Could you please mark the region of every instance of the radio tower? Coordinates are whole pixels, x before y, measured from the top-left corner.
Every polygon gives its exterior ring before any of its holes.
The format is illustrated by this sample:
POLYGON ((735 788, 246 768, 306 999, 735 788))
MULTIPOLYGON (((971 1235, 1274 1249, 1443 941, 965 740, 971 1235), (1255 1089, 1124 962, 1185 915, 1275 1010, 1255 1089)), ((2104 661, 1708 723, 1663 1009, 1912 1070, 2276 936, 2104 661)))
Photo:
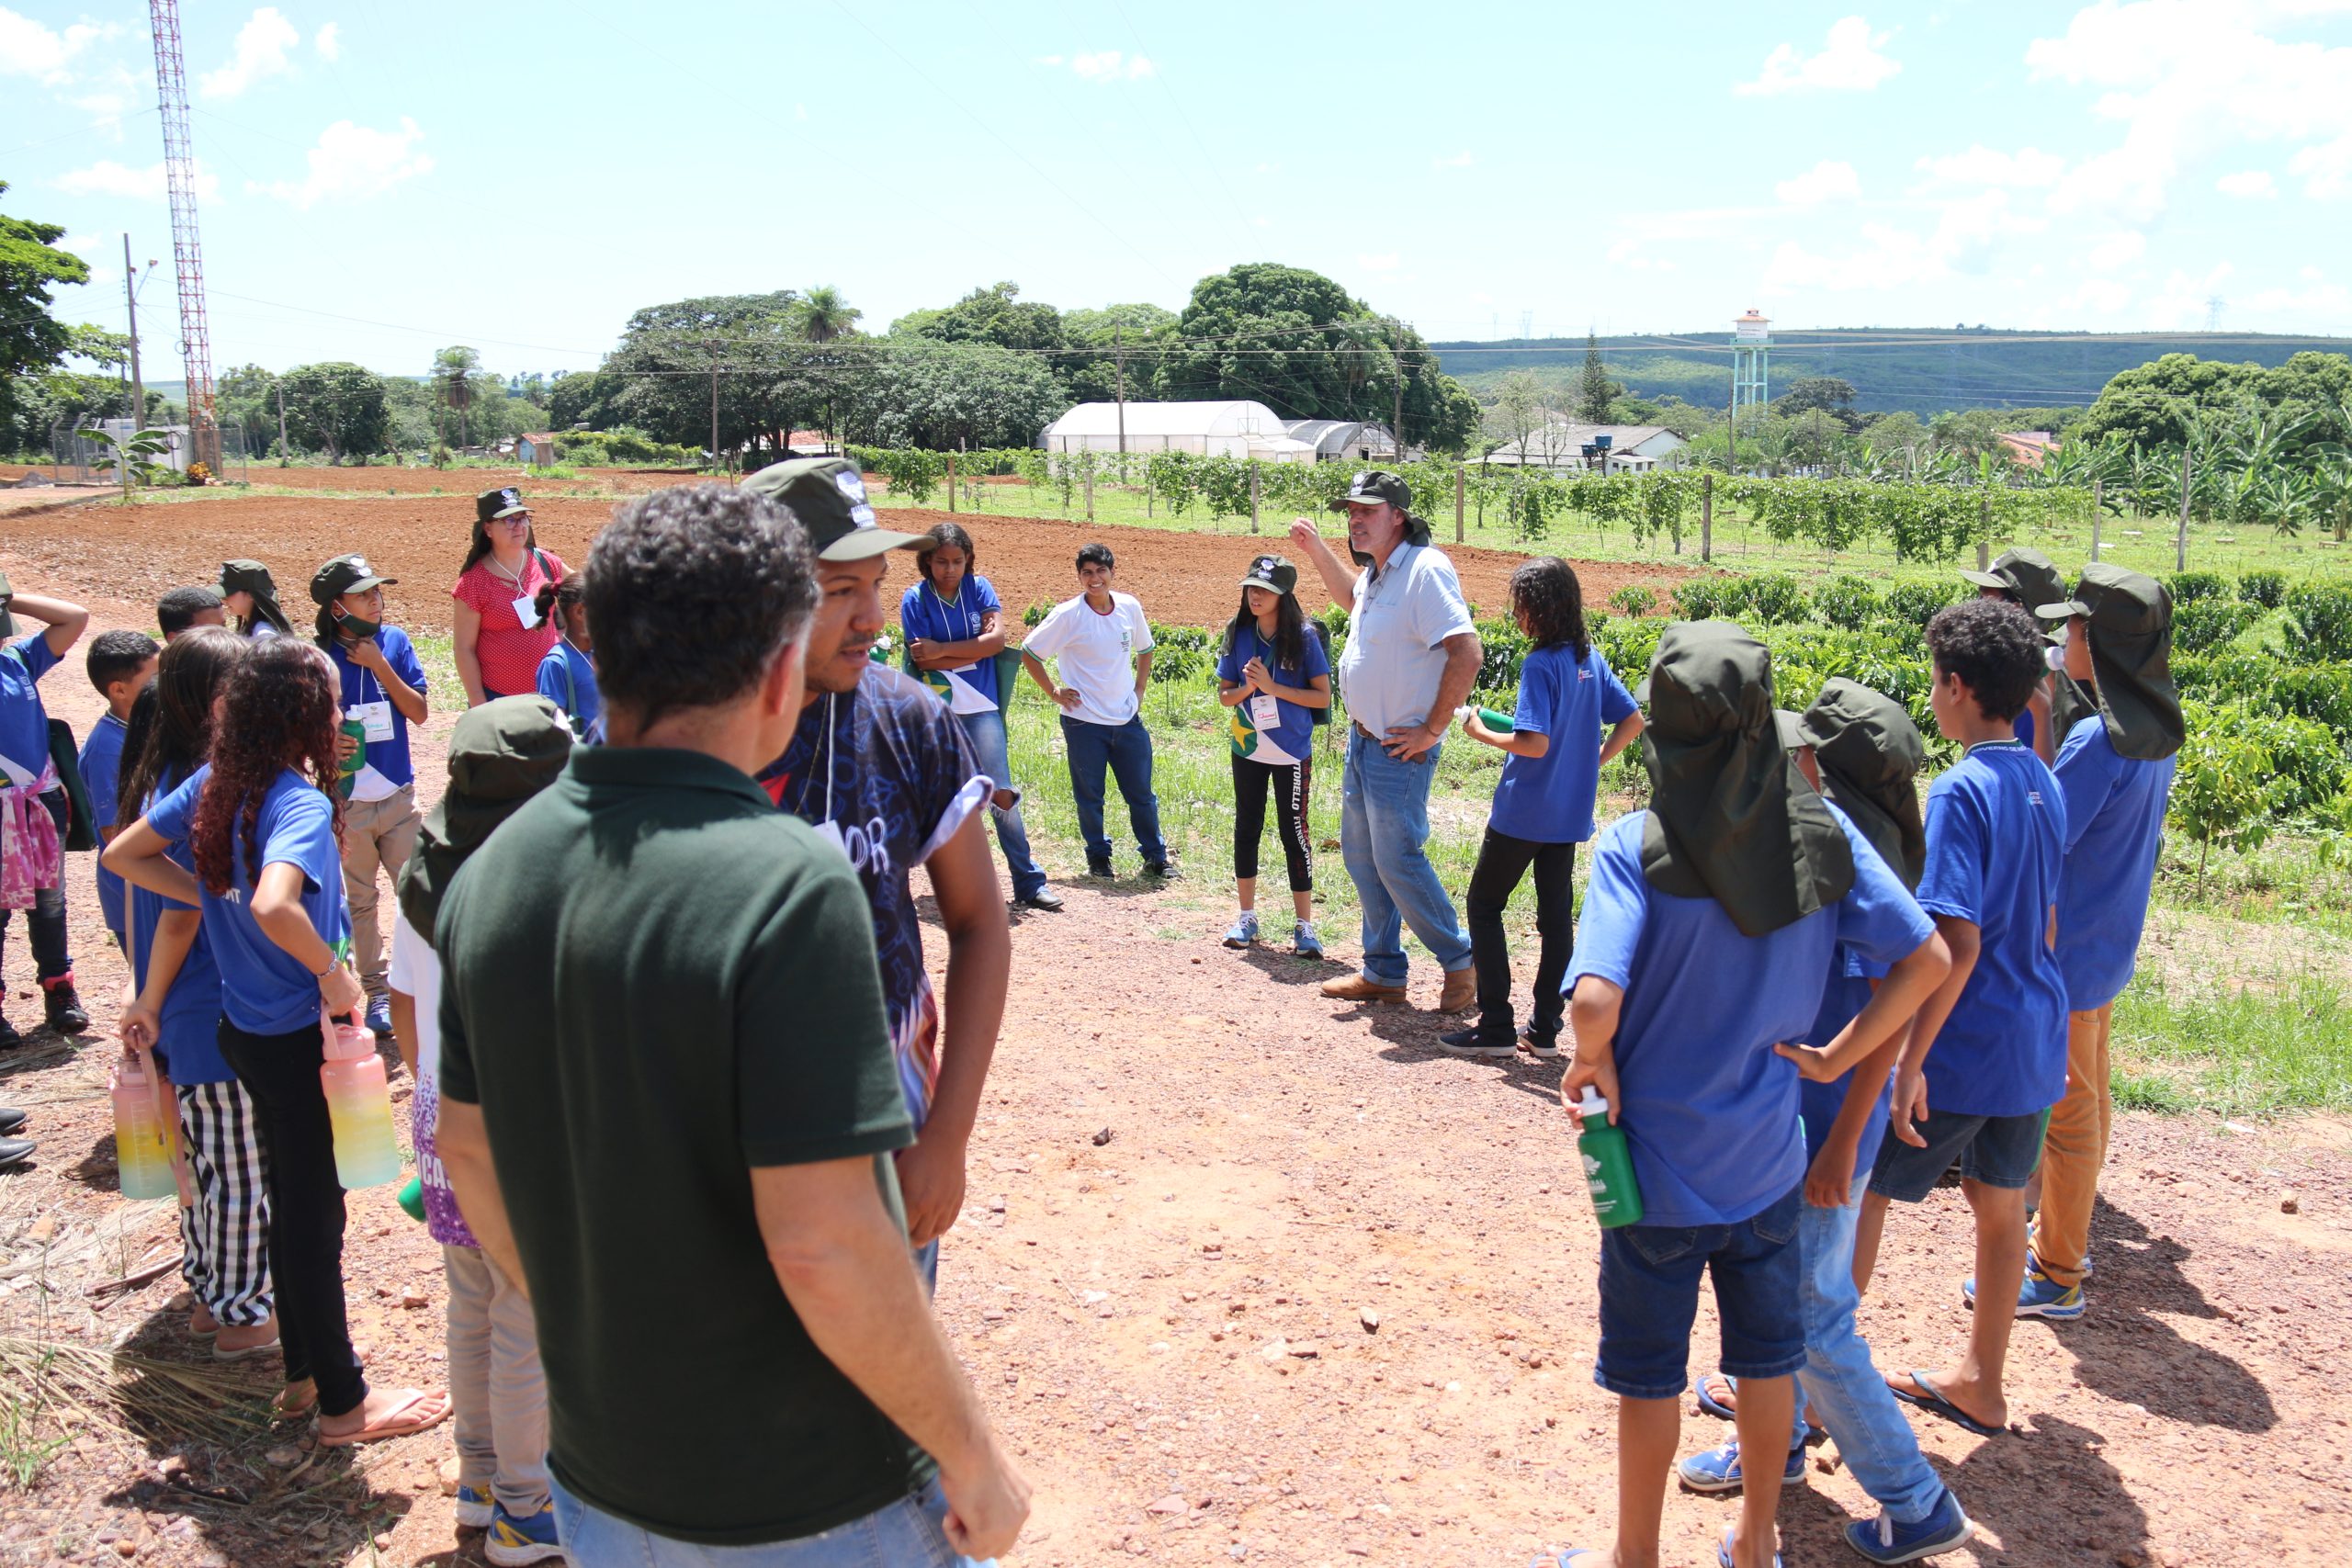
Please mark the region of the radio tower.
POLYGON ((197 208, 196 179, 176 0, 150 0, 175 254, 192 457, 220 473, 221 440, 217 420, 215 385, 211 367, 197 208))

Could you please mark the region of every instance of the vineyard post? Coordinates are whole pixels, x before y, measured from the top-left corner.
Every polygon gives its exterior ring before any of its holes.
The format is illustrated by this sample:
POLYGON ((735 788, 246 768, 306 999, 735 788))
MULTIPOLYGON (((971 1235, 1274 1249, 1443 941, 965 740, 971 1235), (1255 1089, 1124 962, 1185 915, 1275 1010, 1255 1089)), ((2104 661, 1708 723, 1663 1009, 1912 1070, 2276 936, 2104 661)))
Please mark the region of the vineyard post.
POLYGON ((1085 515, 1088 522, 1094 522, 1094 472, 1091 463, 1084 468, 1085 496, 1085 515))
POLYGON ((1250 467, 1251 532, 1254 536, 1261 532, 1260 517, 1261 472, 1254 459, 1250 467))
POLYGON ((1463 543, 1464 536, 1464 522, 1466 479, 1466 468, 1457 467, 1454 478, 1456 521, 1455 543, 1463 543))
POLYGON ((2186 566, 2186 548, 2191 497, 2192 456, 2190 448, 2184 444, 2182 457, 2181 502, 2177 536, 2176 571, 2184 570, 2186 566))
POLYGON ((953 514, 956 509, 956 454, 952 451, 945 454, 945 477, 947 498, 947 510, 953 514))
POLYGON ((2100 559, 2100 538, 2103 507, 2103 480, 2094 479, 2092 499, 2091 540, 2089 558, 2093 563, 2100 559))
POLYGON ((1122 458, 1122 482, 1125 479, 1124 459, 1127 450, 1125 420, 1125 394, 1123 327, 1114 324, 1114 347, 1117 381, 1118 427, 1118 450, 1122 458))
POLYGON ((1712 472, 1702 474, 1702 562, 1708 562, 1712 560, 1713 480, 1712 472))
POLYGON ((1976 570, 1981 572, 1989 570, 1990 497, 1989 491, 1980 496, 1980 521, 1976 551, 1977 562, 1976 570))

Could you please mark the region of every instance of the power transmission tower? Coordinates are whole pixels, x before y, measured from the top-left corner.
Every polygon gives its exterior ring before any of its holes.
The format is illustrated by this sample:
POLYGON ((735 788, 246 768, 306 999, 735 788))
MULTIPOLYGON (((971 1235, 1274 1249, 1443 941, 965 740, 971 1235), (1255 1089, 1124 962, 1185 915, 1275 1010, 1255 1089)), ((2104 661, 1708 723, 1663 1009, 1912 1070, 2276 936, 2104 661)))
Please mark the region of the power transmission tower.
POLYGON ((2222 314, 2227 301, 2222 297, 2216 295, 2208 298, 2205 329, 2208 333, 2219 332, 2221 324, 2222 314))
POLYGON ((220 472, 222 441, 217 422, 215 384, 212 374, 197 209, 196 176, 176 0, 150 0, 181 321, 181 333, 193 458, 220 472))

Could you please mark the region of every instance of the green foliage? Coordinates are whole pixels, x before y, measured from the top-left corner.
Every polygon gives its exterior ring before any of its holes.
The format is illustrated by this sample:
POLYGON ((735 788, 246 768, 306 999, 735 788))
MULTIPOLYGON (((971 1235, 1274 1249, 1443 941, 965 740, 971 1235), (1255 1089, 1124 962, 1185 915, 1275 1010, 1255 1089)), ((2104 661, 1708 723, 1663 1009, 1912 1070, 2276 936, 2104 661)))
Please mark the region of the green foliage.
POLYGON ((2177 606, 2222 597, 2227 592, 2229 585, 2225 579, 2213 571, 2189 570, 2174 573, 2166 581, 2177 606))
POLYGON ((2267 805, 2274 818, 2300 819, 2331 804, 2344 787, 2347 764, 2342 742, 2325 725, 2286 714, 2245 708, 2224 712, 2221 720, 2241 728, 2246 739, 2267 755, 2271 775, 2267 788, 2267 805))
POLYGON ((1644 616, 1655 613, 1659 602, 1657 593, 1652 588, 1639 584, 1626 584, 1611 593, 1608 602, 1611 607, 1621 614, 1632 616, 1644 616))
POLYGON ((1044 621, 1055 606, 1053 600, 1040 599, 1032 603, 1023 614, 1023 627, 1034 628, 1044 621))
POLYGON ((1795 577, 1783 572, 1763 572, 1735 580, 1740 588, 1741 604, 1752 617, 1768 625, 1793 623, 1809 618, 1809 604, 1795 577))
POLYGON ((1475 622, 1476 629, 1481 639, 1483 653, 1481 668, 1475 683, 1476 692, 1487 694, 1513 691, 1519 683, 1521 664, 1532 644, 1512 618, 1496 617, 1475 622))
POLYGON ((2293 656, 2327 661, 2352 660, 2352 586, 2339 583, 2304 583, 2294 588, 2286 596, 2288 649, 2293 656))
POLYGON ((1736 578, 1694 578, 1675 586, 1674 596, 1682 618, 1692 620, 1721 619, 1735 615, 1745 595, 1736 578))
POLYGON ((658 441, 643 431, 622 425, 610 430, 558 434, 557 446, 563 463, 573 466, 596 467, 638 466, 684 467, 698 459, 699 449, 658 441))
POLYGON ((1600 649, 1616 673, 1631 687, 1645 675, 1665 630, 1670 623, 1664 616, 1611 620, 1591 629, 1595 646, 1600 649))
POLYGON ((1850 574, 1838 574, 1817 587, 1813 593, 1814 610, 1826 624, 1850 630, 1861 630, 1882 613, 1882 601, 1865 579, 1850 574))
POLYGON ((2258 605, 2216 597, 2199 597, 2176 603, 2173 622, 2174 647, 2192 654, 2215 649, 2233 641, 2264 614, 2258 605))
POLYGON ((365 460, 368 456, 385 450, 390 432, 386 381, 358 365, 346 362, 327 362, 296 367, 280 379, 289 439, 308 450, 324 453, 333 463, 348 457, 365 460))
POLYGON ((2213 709, 2193 703, 2184 706, 2188 739, 2179 752, 2168 814, 2200 847, 2199 875, 2212 846, 2218 842, 2247 852, 2258 847, 2271 830, 2273 759, 2267 746, 2244 721, 2244 708, 2213 709))
MULTIPOLYGON (((66 231, 64 226, 0 215, 0 422, 12 418, 23 379, 57 367, 77 346, 74 329, 50 315, 51 286, 86 284, 91 274, 83 259, 56 246, 66 231)), ((0 196, 9 188, 6 181, 0 181, 0 196)))
POLYGON ((2256 570, 2242 573, 2237 581, 2237 595, 2244 602, 2267 609, 2274 609, 2284 605, 2288 584, 2283 574, 2274 570, 2256 570))
POLYGON ((2352 749, 2352 666, 2344 665, 2274 667, 2268 660, 2256 660, 2267 675, 2267 703, 2278 711, 2325 726, 2345 748, 2352 749))
POLYGON ((1169 627, 1151 626, 1153 663, 1150 679, 1153 684, 1195 679, 1215 669, 1215 634, 1203 627, 1169 627))
POLYGON ((1922 631, 1938 611, 1962 598, 1961 585, 1937 581, 1910 581, 1897 583, 1886 595, 1886 608, 1890 616, 1922 631))

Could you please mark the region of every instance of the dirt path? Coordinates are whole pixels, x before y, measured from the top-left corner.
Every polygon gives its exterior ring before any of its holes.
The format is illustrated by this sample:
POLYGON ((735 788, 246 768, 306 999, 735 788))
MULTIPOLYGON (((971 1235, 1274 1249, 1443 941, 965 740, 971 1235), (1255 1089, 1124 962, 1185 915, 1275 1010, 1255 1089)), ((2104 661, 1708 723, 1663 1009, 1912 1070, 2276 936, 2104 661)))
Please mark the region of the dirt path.
MULTIPOLYGON (((1224 890, 1209 882, 1074 886, 1067 914, 1024 918, 1015 931, 1015 997, 974 1148, 969 1204, 944 1249, 940 1314, 1038 1488, 1035 1524, 1007 1568, 1162 1562, 1510 1564, 1605 1538, 1613 1481, 1611 1403, 1592 1385, 1594 1235, 1548 1068, 1461 1062, 1434 1053, 1432 1014, 1336 1009, 1313 992, 1327 968, 1217 948, 1224 890)), ((2093 1314, 2075 1325, 2020 1325, 2012 1355, 2014 1435, 1986 1441, 1923 1419, 1922 1440, 1983 1527, 1975 1562, 2044 1567, 2335 1562, 2351 1515, 2340 1476, 2346 1422, 2334 1388, 2352 1308, 2352 1129, 2320 1118, 2256 1128, 2124 1116, 2098 1228, 2093 1314)), ((481 1536, 456 1533, 435 1472, 452 1450, 446 1427, 352 1458, 254 1424, 273 1369, 251 1367, 213 1430, 140 1434, 152 1372, 78 1417, 46 1404, 33 1431, 72 1438, 27 1492, 0 1480, 0 1563, 477 1563, 481 1536)), ((0 1182, 0 1341, 128 1355, 209 1372, 189 1344, 169 1277, 102 1304, 83 1292, 175 1251, 168 1208, 119 1200, 104 1077, 121 966, 100 944, 84 857, 68 866, 75 952, 97 1025, 78 1053, 41 1037, 0 1061, 0 1102, 31 1107, 40 1154, 0 1182)), ((346 1263, 356 1330, 378 1382, 440 1381, 438 1254, 380 1188, 353 1196, 346 1263)), ((1936 1364, 1966 1333, 1958 1284, 1970 1269, 1967 1216, 1953 1192, 1894 1219, 1864 1326, 1887 1368, 1936 1364)), ((0 519, 0 564, 17 584, 85 596, 103 626, 142 624, 156 575, 177 581, 232 537, 40 540, 0 519)), ((1849 1562, 1835 1531, 1867 1505, 1826 1450, 1781 1514, 1791 1564, 1849 1562)), ((1683 1495, 1668 1505, 1669 1562, 1706 1562, 1731 1506, 1683 1495)), ((97 706, 74 659, 43 682, 52 711, 85 728, 97 706)), ((38 1014, 22 941, 10 945, 8 1005, 19 1024, 38 1014)), ((437 777, 448 716, 427 727, 420 773, 437 777)), ((1683 1424, 1685 1450, 1723 1440, 1725 1429, 1695 1415, 1683 1424)), ((1702 1306, 1692 1367, 1712 1364, 1713 1309, 1702 1306)), ((33 1392, 15 1371, 0 1379, 0 1407, 33 1392)), ((279 545, 283 560, 308 560, 320 534, 279 545)))

